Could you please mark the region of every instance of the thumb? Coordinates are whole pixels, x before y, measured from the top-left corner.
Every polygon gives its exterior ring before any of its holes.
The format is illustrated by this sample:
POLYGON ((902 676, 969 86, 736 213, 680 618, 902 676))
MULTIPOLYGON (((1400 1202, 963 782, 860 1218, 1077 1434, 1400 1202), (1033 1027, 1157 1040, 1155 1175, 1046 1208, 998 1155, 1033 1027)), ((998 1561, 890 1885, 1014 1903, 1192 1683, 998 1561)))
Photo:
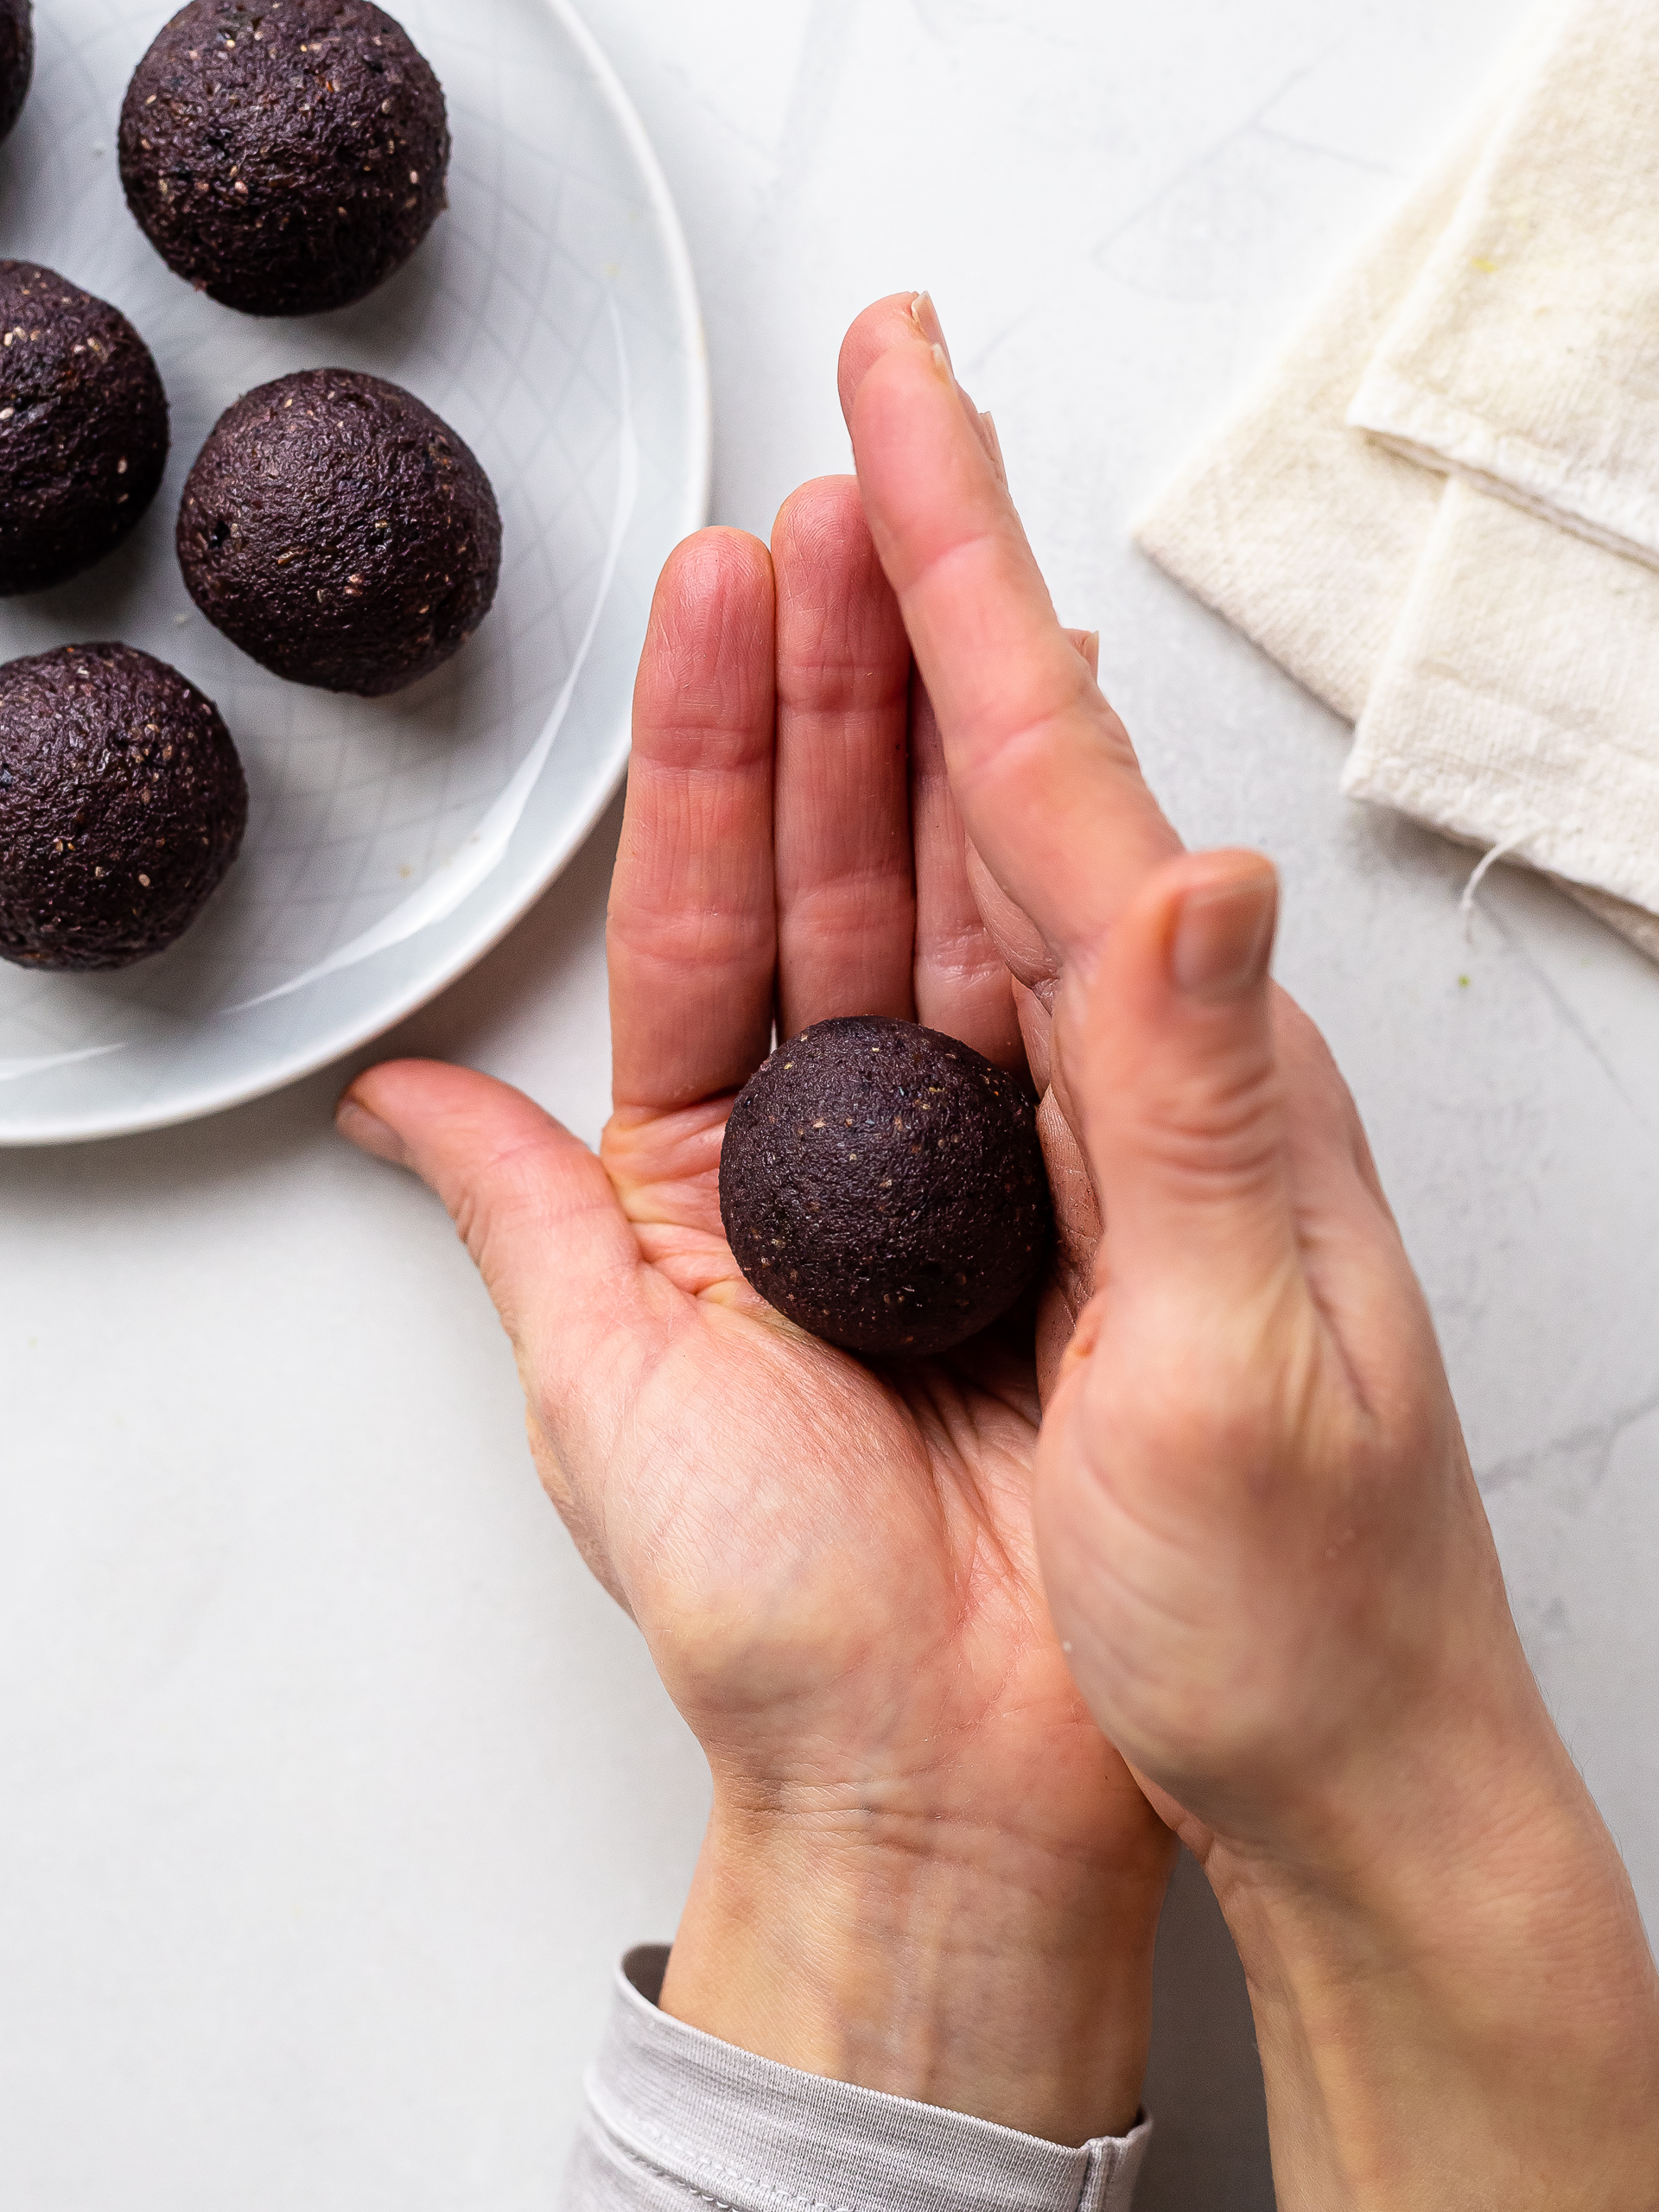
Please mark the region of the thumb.
POLYGON ((1242 1320, 1300 1270, 1289 1188, 1287 1122, 1275 1051, 1269 966, 1277 915, 1277 876, 1262 855, 1236 851, 1180 856, 1160 868, 1128 903, 1103 942, 1091 979, 1070 981, 1061 1029, 1068 1078, 1108 1224, 1103 1260, 1113 1281, 1195 1293, 1201 1308, 1242 1320))
POLYGON ((342 1135, 370 1154, 414 1170, 441 1198, 478 1268, 514 1347, 527 1401, 531 1447, 543 1483, 593 1573, 626 1611, 630 1606, 607 1538, 602 1482, 594 1475, 612 1465, 626 1407, 657 1351, 638 1244, 601 1163, 585 1145, 518 1090, 471 1071, 431 1062, 390 1062, 359 1077, 339 1103, 336 1122, 342 1135))
POLYGON ((640 1294, 639 1247, 602 1165, 584 1144, 522 1093, 471 1070, 427 1061, 383 1064, 357 1078, 339 1103, 336 1118, 340 1134, 368 1153, 413 1170, 440 1198, 475 1262, 527 1373, 556 1387, 582 1376, 600 1337, 610 1337, 615 1320, 636 1319, 640 1294))

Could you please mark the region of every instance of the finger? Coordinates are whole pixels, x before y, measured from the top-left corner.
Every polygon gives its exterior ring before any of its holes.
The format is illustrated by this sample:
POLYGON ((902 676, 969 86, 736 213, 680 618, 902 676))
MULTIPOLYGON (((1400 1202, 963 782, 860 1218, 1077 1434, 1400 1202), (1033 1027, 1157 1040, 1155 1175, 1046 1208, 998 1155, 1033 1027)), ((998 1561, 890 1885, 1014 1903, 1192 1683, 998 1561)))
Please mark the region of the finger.
POLYGON ((1185 857, 1164 866, 1120 914, 1090 986, 1068 984, 1058 1025, 1109 1230, 1104 1249, 1110 1278, 1145 1299, 1164 1285, 1214 1320, 1217 1332, 1253 1326, 1300 1276, 1290 1176, 1288 1122, 1277 1054, 1268 966, 1276 918, 1277 882, 1270 865, 1255 854, 1219 853, 1185 857))
POLYGON ((918 679, 913 685, 910 736, 911 810, 914 852, 916 915, 913 986, 917 1020, 968 1044, 996 1064, 1023 1075, 1027 1058, 1014 1005, 1012 975, 980 912, 970 883, 965 832, 950 789, 941 734, 925 690, 918 679))
MULTIPOLYGON (((1064 963, 1060 952, 1001 886, 969 842, 967 854, 969 887, 976 906, 996 947, 1020 988, 1016 994, 1032 1072, 1039 1090, 1047 1087, 1050 1064, 1046 1035, 1048 1013, 1064 963), (1042 1034, 1039 1045, 1033 1038, 1033 1025, 1042 1034)), ((1082 657, 1092 677, 1098 666, 1099 633, 1067 630, 1063 633, 1082 657)))
POLYGON ((358 1147, 412 1169, 437 1193, 468 1248, 518 1353, 533 1421, 548 1448, 537 1452, 544 1480, 585 1553, 607 1580, 601 1502, 577 1494, 580 1470, 609 1464, 625 1409, 672 1325, 675 1294, 643 1268, 637 1242, 599 1161, 585 1146, 518 1091, 467 1069, 407 1060, 385 1064, 358 1077, 339 1106, 338 1127, 358 1147))
MULTIPOLYGON (((1351 1373, 1365 1374, 1373 1346, 1394 1340, 1386 1317, 1414 1304, 1410 1264, 1380 1190, 1350 1094, 1313 1024, 1266 976, 1277 903, 1273 871, 1258 855, 1222 853, 1182 859, 1166 867, 1121 918, 1077 1020, 1084 993, 1063 995, 1055 1033, 1065 1047, 1056 1073, 1071 1125, 1082 1130, 1109 1230, 1104 1253, 1110 1281, 1145 1297, 1160 1284, 1183 1292, 1191 1333, 1215 1351, 1236 1323, 1249 1332, 1288 1293, 1321 1314, 1331 1340, 1345 1344, 1351 1373)), ((1090 1287, 1077 1268, 1071 1302, 1090 1287)))
MULTIPOLYGON (((917 1018, 973 1044, 997 1064, 1027 1071, 1039 1093, 1048 1087, 1047 1007, 1061 969, 1058 956, 991 877, 968 842, 950 781, 941 734, 925 687, 916 678, 912 714, 912 804, 918 886, 917 1000, 934 1009, 917 1018), (1019 988, 1005 1001, 1003 969, 1013 982, 1019 988)), ((1099 634, 1068 630, 1065 634, 1092 671, 1097 666, 1099 634)))
MULTIPOLYGON (((837 372, 843 414, 851 432, 856 391, 877 359, 895 345, 922 342, 940 347, 949 363, 950 353, 931 296, 924 292, 896 294, 874 303, 855 320, 843 342, 837 372)), ((992 416, 981 413, 958 383, 955 387, 966 420, 1004 488, 1008 481, 1000 442, 992 416)))
MULTIPOLYGON (((998 954, 1014 977, 1015 1013, 1028 1073, 1039 1095, 1046 1091, 1056 1076, 1050 1039, 1052 1004, 1063 968, 1062 956, 998 883, 969 842, 966 848, 967 884, 975 906, 998 954)), ((1098 666, 1099 633, 1067 630, 1065 635, 1083 658, 1092 677, 1098 666)), ((1062 1113, 1069 1109, 1069 1101, 1061 1096, 1062 1113)))
POLYGON ((919 330, 912 311, 920 295, 908 291, 889 296, 873 303, 855 320, 843 340, 838 363, 838 385, 843 415, 850 433, 856 393, 874 363, 893 346, 917 343, 919 330))
POLYGON ((952 782, 970 840, 1004 890, 1057 950, 1086 957, 1153 870, 1179 851, 1179 842, 1147 789, 1127 735, 1060 624, 1006 492, 963 416, 948 364, 919 340, 887 345, 865 372, 854 401, 854 444, 867 513, 944 733, 952 782))
POLYGON ((635 692, 632 761, 607 928, 616 1104, 672 1109, 741 1086, 770 1048, 776 953, 772 836, 774 721, 774 588, 769 552, 753 537, 716 529, 690 538, 671 556, 657 588, 635 692))
POLYGON ((913 1018, 911 970, 916 915, 906 765, 910 651, 896 603, 874 553, 855 479, 843 477, 806 485, 785 505, 773 531, 772 555, 777 583, 778 739, 774 839, 777 880, 779 1029, 787 1038, 812 1022, 856 1013, 913 1018))

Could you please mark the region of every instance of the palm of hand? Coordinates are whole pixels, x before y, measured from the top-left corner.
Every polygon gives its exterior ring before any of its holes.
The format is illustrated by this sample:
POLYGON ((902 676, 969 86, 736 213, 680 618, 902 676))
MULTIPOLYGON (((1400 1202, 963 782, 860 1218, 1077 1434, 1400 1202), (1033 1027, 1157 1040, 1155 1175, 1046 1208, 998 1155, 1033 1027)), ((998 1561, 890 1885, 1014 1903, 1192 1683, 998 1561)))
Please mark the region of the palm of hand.
MULTIPOLYGON (((1048 1624, 1032 1544, 1029 1486, 1040 1412, 1029 1324, 994 1333, 949 1358, 878 1371, 783 1323, 742 1281, 718 1224, 716 1178, 725 1103, 612 1124, 604 1160, 639 1246, 643 1322, 633 1337, 626 1443, 605 1480, 620 1510, 607 1527, 607 1555, 671 1689, 728 1789, 758 1809, 790 1809, 823 1827, 875 1817, 896 1836, 909 1821, 1033 1827, 1044 1847, 1112 1852, 1120 1826, 1147 1827, 1145 1803, 1083 1707, 1048 1624)), ((547 1452, 555 1494, 573 1510, 564 1453, 547 1452)))
POLYGON ((875 1370, 784 1323, 743 1281, 721 1228, 717 1196, 721 1138, 732 1096, 780 1029, 852 1010, 924 1019, 1012 1065, 1027 1065, 1008 970, 980 922, 929 710, 910 696, 909 651, 849 482, 830 481, 799 493, 780 519, 772 564, 753 540, 715 535, 683 550, 660 588, 637 701, 635 767, 613 904, 610 942, 619 1104, 597 1162, 567 1160, 588 1226, 589 1256, 542 1329, 504 1280, 492 1282, 520 1347, 542 1475, 594 1570, 638 1619, 665 1681, 734 1800, 827 1825, 875 1820, 896 1840, 912 1821, 1017 1833, 1042 1849, 1116 1861, 1132 1839, 1164 1847, 1144 1799, 1085 1710, 1050 1627, 1033 1554, 1030 1481, 1041 1413, 1033 1328, 1015 1319, 944 1360, 875 1370))

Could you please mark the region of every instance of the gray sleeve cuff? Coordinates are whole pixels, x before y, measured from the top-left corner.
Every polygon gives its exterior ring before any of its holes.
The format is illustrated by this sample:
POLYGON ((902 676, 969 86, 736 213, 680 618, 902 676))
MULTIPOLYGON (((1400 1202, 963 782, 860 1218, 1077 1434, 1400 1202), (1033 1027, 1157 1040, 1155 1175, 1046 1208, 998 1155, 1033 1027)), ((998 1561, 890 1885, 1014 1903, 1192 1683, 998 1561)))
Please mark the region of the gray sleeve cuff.
POLYGON ((601 2056, 587 2079, 587 2110, 563 2196, 564 2212, 1128 2212, 1151 2131, 1145 2120, 1128 2136, 1064 2148, 975 2118, 808 2075, 742 2051, 673 2019, 657 2007, 668 1950, 654 1946, 631 1952, 618 1975, 616 2003, 601 2056))

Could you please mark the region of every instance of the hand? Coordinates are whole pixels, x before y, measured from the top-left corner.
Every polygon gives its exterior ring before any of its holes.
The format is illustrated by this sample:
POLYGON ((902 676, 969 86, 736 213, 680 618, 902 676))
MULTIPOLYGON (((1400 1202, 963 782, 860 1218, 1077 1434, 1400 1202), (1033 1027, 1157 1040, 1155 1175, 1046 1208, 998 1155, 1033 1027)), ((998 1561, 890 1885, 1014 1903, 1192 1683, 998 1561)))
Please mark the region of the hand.
MULTIPOLYGON (((345 1134, 423 1175, 455 1217, 517 1349, 540 1473, 594 1573, 632 1616, 713 1770, 714 1817, 662 1999, 682 2018, 766 2056, 1074 2143, 1133 2124, 1145 2064, 1152 1942, 1174 1843, 1090 1717, 1054 1640, 1037 1576, 1029 1499, 1041 1408, 1033 1321, 1009 1325, 951 1359, 876 1372, 784 1323, 742 1281, 720 1230, 716 1173, 729 1103, 781 1032, 852 1011, 923 1020, 1014 1068, 1027 1063, 1007 969, 979 920, 931 716, 850 479, 809 486, 785 507, 768 549, 734 531, 704 532, 671 558, 657 594, 636 697, 634 756, 609 927, 616 1109, 598 1160, 523 1096, 467 1071, 410 1064, 382 1066, 357 1082, 340 1111, 345 1134)), ((1071 1329, 1065 1289, 1087 1277, 1096 1225, 1068 1132, 1046 1115, 1065 1227, 1062 1270, 1047 1302, 1052 1368, 1071 1329)), ((915 334, 902 302, 864 330, 865 356, 915 334)), ((1047 1015, 1025 1007, 1036 1082, 1044 1084, 1047 1015)), ((1090 679, 1076 643, 1055 634, 1082 683, 1090 679)))
POLYGON ((1121 726, 1063 639, 1004 488, 972 435, 944 355, 917 339, 850 364, 855 447, 868 513, 938 718, 950 778, 973 846, 982 910, 1009 966, 1054 1014, 1046 1067, 1102 1200, 1109 1231, 1042 1433, 1038 1478, 1039 1546, 1052 1606, 1092 1711, 1208 1870, 1251 1977, 1282 2207, 1659 2205, 1659 1990, 1628 1880, 1544 1710, 1519 1645, 1431 1325, 1347 1094, 1315 1030, 1267 978, 1277 895, 1272 868, 1249 853, 1172 857, 1121 726))

